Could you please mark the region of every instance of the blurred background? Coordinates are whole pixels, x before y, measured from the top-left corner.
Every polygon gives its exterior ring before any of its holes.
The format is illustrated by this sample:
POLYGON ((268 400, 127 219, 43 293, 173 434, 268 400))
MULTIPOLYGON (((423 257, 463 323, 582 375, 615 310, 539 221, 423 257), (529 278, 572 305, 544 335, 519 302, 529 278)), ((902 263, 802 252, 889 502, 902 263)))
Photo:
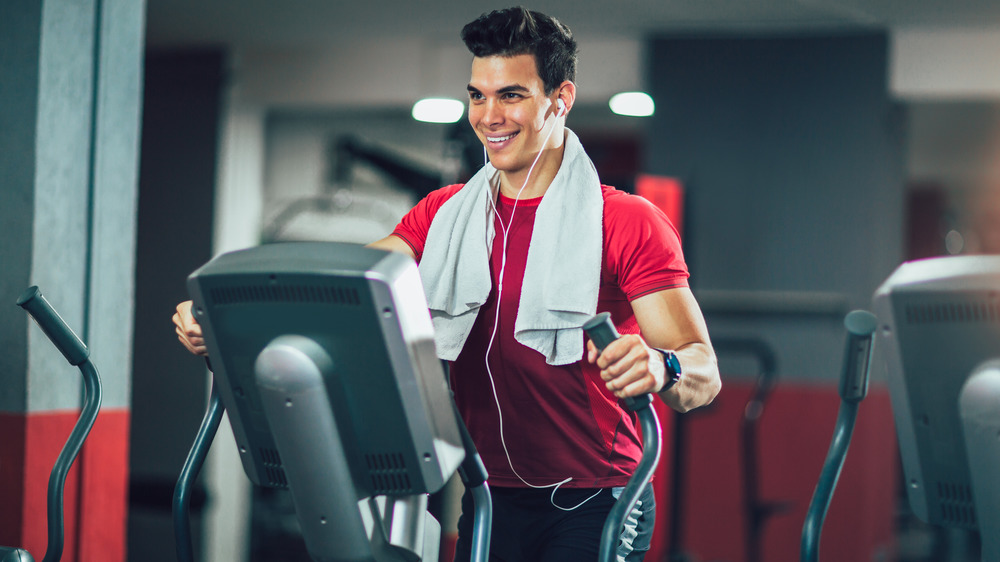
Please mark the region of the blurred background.
MULTIPOLYGON (((952 254, 1000 253, 1000 3, 991 0, 764 0, 753 2, 710 0, 540 1, 527 7, 555 16, 572 29, 580 45, 578 98, 566 124, 578 133, 605 182, 632 192, 650 185, 667 195, 683 240, 693 289, 705 312, 723 372, 724 393, 708 408, 666 421, 669 450, 663 459, 660 543, 647 560, 796 560, 802 521, 831 437, 844 344, 843 316, 853 308, 869 308, 873 291, 904 260, 952 254), (620 92, 646 92, 656 105, 646 117, 616 114, 608 101, 620 92), (765 392, 764 413, 750 420, 745 405, 765 392)), ((189 273, 219 252, 283 240, 371 241, 385 236, 420 197, 434 187, 465 180, 482 162, 482 151, 463 116, 451 124, 416 121, 411 111, 415 101, 432 96, 465 100, 471 58, 458 37, 462 25, 499 5, 481 1, 147 0, 47 1, 1 4, 10 17, 0 24, 0 117, 0 173, 11 187, 0 190, 4 300, 35 279, 52 279, 50 292, 64 291, 68 316, 89 326, 94 353, 113 366, 110 406, 127 413, 115 436, 126 505, 118 510, 127 560, 174 560, 169 497, 204 410, 208 387, 204 366, 178 346, 169 321, 189 273), (74 220, 86 234, 79 251, 72 245, 74 220), (85 195, 78 201, 58 190, 78 184, 85 195), (122 188, 105 203, 102 181, 122 188), (87 119, 65 119, 79 102, 87 119), (117 319, 108 336, 99 323, 110 315, 117 319)), ((823 536, 825 560, 978 561, 976 532, 932 528, 915 519, 905 501, 888 395, 877 368, 823 536)), ((288 499, 283 493, 250 489, 226 427, 222 428, 194 502, 197 543, 206 561, 306 560, 288 499)), ((0 411, 33 412, 71 409, 77 390, 59 391, 63 399, 32 398, 48 386, 32 353, 0 363, 12 378, 0 411)), ((21 320, 3 319, 2 342, 13 348, 32 347, 21 320)), ((455 514, 445 505, 438 507, 446 527, 455 514)))

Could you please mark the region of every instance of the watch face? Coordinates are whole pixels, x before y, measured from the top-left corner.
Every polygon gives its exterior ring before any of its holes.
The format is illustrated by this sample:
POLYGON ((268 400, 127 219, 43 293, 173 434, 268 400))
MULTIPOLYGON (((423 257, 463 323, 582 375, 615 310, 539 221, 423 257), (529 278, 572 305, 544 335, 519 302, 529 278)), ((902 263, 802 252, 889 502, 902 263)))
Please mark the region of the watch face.
POLYGON ((665 364, 670 373, 673 378, 677 378, 681 373, 681 367, 678 359, 675 353, 671 351, 668 351, 663 354, 664 356, 665 364))
POLYGON ((663 355, 665 367, 669 376, 668 377, 663 387, 660 391, 666 390, 670 388, 680 380, 681 376, 681 367, 678 359, 676 355, 673 351, 663 350, 658 350, 663 355))

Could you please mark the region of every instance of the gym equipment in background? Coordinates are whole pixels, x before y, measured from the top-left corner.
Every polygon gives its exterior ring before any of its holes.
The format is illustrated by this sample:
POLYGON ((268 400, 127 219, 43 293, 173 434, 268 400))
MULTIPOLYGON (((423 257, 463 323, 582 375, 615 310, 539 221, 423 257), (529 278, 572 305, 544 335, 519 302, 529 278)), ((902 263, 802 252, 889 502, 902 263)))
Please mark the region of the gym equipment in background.
POLYGON ((808 510, 803 528, 800 553, 802 562, 815 562, 819 555, 819 545, 824 521, 848 451, 860 403, 867 395, 874 334, 878 320, 868 311, 854 310, 845 317, 844 325, 848 332, 845 356, 839 390, 841 403, 830 447, 808 510))
POLYGON ((909 502, 915 514, 929 524, 979 530, 982 560, 1000 560, 1000 484, 995 477, 1000 458, 1000 369, 994 360, 1000 358, 1000 256, 969 256, 931 258, 904 263, 879 287, 874 296, 874 308, 879 320, 879 355, 884 357, 909 502))
MULTIPOLYGON (((47 524, 48 540, 43 562, 55 562, 61 559, 64 545, 64 490, 67 474, 91 430, 100 409, 102 389, 98 371, 89 358, 89 349, 58 314, 36 286, 32 286, 22 293, 16 303, 26 310, 70 364, 79 368, 83 377, 85 396, 81 413, 50 474, 47 495, 47 524)), ((0 562, 33 562, 34 558, 25 550, 18 548, 0 547, 0 562)))

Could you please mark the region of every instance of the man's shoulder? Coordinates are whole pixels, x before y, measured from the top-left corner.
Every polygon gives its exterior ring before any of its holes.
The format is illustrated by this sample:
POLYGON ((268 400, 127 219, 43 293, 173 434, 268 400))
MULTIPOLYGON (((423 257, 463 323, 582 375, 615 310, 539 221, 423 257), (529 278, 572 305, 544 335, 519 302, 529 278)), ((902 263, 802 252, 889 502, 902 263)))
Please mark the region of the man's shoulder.
POLYGON ((606 186, 602 186, 604 198, 604 209, 603 213, 605 240, 637 237, 644 238, 653 232, 676 233, 676 228, 665 212, 644 197, 606 186))
POLYGON ((430 193, 427 197, 434 197, 446 201, 458 192, 465 187, 466 183, 457 183, 438 188, 430 193))
POLYGON ((623 214, 644 213, 655 212, 656 207, 642 196, 631 194, 627 192, 619 190, 614 187, 606 185, 602 185, 602 193, 605 207, 604 211, 605 217, 616 217, 623 214))
POLYGON ((438 209, 465 186, 465 184, 451 184, 432 191, 421 200, 420 204, 435 212, 438 209))

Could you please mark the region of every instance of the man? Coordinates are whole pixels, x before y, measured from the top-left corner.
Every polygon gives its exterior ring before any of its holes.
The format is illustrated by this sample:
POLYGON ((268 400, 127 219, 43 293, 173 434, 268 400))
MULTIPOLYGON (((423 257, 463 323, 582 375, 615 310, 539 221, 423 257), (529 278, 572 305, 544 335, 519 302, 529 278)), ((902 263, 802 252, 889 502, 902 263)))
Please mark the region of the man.
MULTIPOLYGON (((710 403, 721 387, 716 361, 700 309, 690 291, 677 233, 664 215, 646 201, 600 184, 592 164, 564 119, 575 103, 576 44, 569 29, 553 18, 518 7, 485 14, 462 29, 462 38, 474 56, 469 85, 469 119, 490 160, 467 184, 445 187, 430 194, 405 216, 392 234, 371 246, 404 253, 418 260, 434 323, 439 356, 452 362, 450 373, 457 404, 489 473, 494 505, 491 560, 596 560, 604 520, 642 456, 635 417, 620 406, 618 399, 653 392, 680 413, 710 403), (608 310, 622 336, 599 353, 579 329, 587 317, 608 310)), ((618 559, 640 560, 649 546, 654 514, 653 493, 647 488, 622 537, 618 559)), ((180 341, 194 353, 205 354, 200 330, 190 314, 190 303, 181 303, 174 318, 180 341)), ((472 525, 471 498, 464 497, 456 559, 468 559, 472 525)))

